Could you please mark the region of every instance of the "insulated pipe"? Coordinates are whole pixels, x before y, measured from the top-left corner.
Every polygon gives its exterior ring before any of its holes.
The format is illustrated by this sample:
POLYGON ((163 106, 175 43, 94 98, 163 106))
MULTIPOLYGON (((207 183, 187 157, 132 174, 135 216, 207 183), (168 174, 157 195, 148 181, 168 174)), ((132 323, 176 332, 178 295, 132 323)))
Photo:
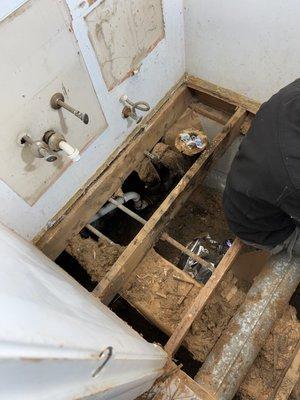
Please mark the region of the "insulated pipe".
POLYGON ((288 255, 280 253, 276 256, 272 256, 268 264, 255 280, 247 295, 245 300, 231 321, 225 333, 221 336, 196 376, 195 380, 205 388, 212 397, 217 400, 231 400, 234 396, 270 332, 276 320, 281 316, 300 280, 300 258, 294 258, 290 259, 288 255))
MULTIPOLYGON (((139 194, 135 192, 127 192, 121 197, 116 198, 115 201, 120 204, 122 204, 126 203, 131 200, 135 201, 134 202, 134 205, 136 209, 142 209, 143 207, 143 203, 139 194)), ((100 209, 95 215, 90 222, 90 223, 94 222, 105 215, 117 208, 117 205, 116 205, 112 203, 108 203, 100 209)))

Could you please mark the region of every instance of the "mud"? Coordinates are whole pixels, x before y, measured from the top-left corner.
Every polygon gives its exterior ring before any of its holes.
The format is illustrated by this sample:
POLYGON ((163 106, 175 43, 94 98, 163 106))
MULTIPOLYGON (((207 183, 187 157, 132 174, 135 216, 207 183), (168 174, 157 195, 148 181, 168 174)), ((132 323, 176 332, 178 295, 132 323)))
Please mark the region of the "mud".
POLYGON ((272 398, 272 393, 276 388, 289 364, 294 351, 300 339, 300 324, 296 316, 296 312, 293 307, 289 306, 282 317, 276 323, 271 333, 268 337, 259 354, 248 373, 246 378, 240 387, 237 398, 240 400, 265 400, 272 398))
POLYGON ((109 270, 114 263, 122 252, 124 248, 122 246, 109 244, 103 241, 96 241, 91 238, 83 239, 80 235, 76 235, 69 243, 66 249, 66 251, 76 259, 84 268, 90 276, 94 282, 99 282, 109 270))

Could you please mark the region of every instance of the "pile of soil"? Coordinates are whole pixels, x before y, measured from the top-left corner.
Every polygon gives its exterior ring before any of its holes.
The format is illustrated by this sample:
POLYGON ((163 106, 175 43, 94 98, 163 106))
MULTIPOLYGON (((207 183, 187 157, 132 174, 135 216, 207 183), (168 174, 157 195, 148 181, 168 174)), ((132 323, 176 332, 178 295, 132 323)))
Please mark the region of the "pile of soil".
POLYGON ((104 241, 100 240, 98 242, 90 238, 83 239, 80 235, 77 235, 69 241, 66 251, 77 260, 82 267, 87 271, 93 281, 98 282, 102 279, 121 254, 124 248, 116 244, 110 244, 104 241))
MULTIPOLYGON (((185 246, 196 238, 200 238, 202 246, 208 250, 209 255, 205 258, 216 265, 220 262, 228 247, 226 245, 227 240, 233 241, 234 236, 228 227, 223 210, 222 203, 222 195, 220 191, 208 187, 200 186, 191 196, 176 216, 170 223, 168 227, 168 231, 171 236, 185 246)), ((157 251, 166 258, 176 265, 180 257, 180 252, 172 247, 167 245, 163 242, 159 242, 156 247, 157 251)))
POLYGON ((296 310, 289 305, 282 318, 278 319, 260 352, 248 373, 246 378, 240 387, 237 398, 240 400, 266 400, 271 398, 272 391, 276 389, 276 386, 282 377, 291 360, 290 359, 293 355, 294 351, 300 340, 300 324, 296 316, 296 310))

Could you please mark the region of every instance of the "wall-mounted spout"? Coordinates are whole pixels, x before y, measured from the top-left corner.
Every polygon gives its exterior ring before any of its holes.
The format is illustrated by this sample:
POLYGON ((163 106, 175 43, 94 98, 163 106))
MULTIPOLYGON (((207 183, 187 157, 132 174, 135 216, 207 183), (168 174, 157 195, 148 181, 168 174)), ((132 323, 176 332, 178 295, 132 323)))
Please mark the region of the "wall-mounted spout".
POLYGON ((56 93, 51 97, 50 104, 53 109, 58 109, 63 108, 70 112, 78 118, 85 124, 88 124, 89 120, 89 118, 87 114, 79 111, 71 106, 64 102, 64 97, 62 93, 56 93))

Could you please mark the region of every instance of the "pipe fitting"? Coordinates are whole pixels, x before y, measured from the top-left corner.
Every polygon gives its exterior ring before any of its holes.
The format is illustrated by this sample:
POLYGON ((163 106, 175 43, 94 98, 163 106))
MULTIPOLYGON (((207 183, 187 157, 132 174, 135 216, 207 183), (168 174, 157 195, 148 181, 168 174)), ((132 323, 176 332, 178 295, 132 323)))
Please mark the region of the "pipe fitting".
POLYGON ((123 107, 122 114, 123 118, 128 119, 126 118, 131 118, 137 122, 135 123, 137 123, 141 122, 143 116, 139 116, 136 111, 137 110, 144 112, 146 112, 150 110, 150 106, 147 102, 143 101, 133 102, 129 100, 127 95, 122 95, 120 98, 120 102, 124 104, 124 109, 123 107))
MULTIPOLYGON (((134 202, 134 206, 136 210, 141 210, 148 206, 148 203, 144 200, 142 200, 140 195, 138 193, 134 192, 127 192, 122 196, 115 199, 119 204, 123 204, 126 203, 131 200, 134 202)), ((108 203, 102 207, 95 215, 90 222, 91 223, 92 223, 101 218, 112 211, 117 208, 117 205, 110 203, 108 203)))
POLYGON ((66 141, 63 135, 56 132, 52 130, 48 130, 44 135, 43 139, 48 145, 50 149, 56 152, 63 151, 67 156, 69 158, 74 162, 80 161, 80 157, 79 150, 75 148, 68 143, 66 141))

